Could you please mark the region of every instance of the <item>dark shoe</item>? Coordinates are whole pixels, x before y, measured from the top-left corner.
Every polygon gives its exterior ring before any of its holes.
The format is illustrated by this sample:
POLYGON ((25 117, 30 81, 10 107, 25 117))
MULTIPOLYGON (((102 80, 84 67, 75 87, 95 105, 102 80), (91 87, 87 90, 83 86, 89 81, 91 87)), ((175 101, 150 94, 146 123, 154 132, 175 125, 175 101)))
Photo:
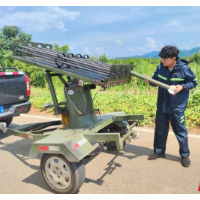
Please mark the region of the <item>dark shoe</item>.
POLYGON ((182 165, 185 167, 189 167, 190 165, 190 161, 189 157, 185 158, 182 157, 182 165))
POLYGON ((155 154, 150 156, 149 155, 148 160, 154 160, 158 158, 165 158, 166 154, 160 154, 162 155, 155 154))

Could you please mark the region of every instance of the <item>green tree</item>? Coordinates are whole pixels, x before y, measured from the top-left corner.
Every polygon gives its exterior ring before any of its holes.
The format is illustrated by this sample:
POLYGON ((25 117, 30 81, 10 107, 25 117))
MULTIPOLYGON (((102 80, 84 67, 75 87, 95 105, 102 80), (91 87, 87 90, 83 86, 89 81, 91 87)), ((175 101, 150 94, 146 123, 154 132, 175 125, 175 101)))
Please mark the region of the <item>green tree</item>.
POLYGON ((96 56, 90 56, 90 59, 93 60, 104 62, 108 63, 108 59, 105 53, 104 54, 100 56, 94 55, 96 56))
POLYGON ((64 45, 60 47, 59 45, 55 43, 54 45, 53 43, 53 49, 58 51, 67 52, 69 51, 69 49, 68 45, 64 45))
POLYGON ((31 41, 33 35, 27 34, 21 31, 21 29, 15 26, 5 26, 1 29, 0 38, 0 67, 7 67, 8 65, 8 63, 12 62, 12 50, 11 52, 12 45, 12 41, 15 40, 31 41))
POLYGON ((195 63, 200 64, 200 53, 197 53, 193 54, 189 61, 192 62, 197 62, 195 63))
POLYGON ((11 38, 15 38, 19 36, 20 30, 21 32, 20 28, 19 28, 15 26, 4 26, 2 30, 1 29, 3 36, 6 38, 4 39, 9 39, 10 41, 11 38))
POLYGON ((99 57, 99 61, 108 63, 108 59, 105 53, 103 55, 99 57))

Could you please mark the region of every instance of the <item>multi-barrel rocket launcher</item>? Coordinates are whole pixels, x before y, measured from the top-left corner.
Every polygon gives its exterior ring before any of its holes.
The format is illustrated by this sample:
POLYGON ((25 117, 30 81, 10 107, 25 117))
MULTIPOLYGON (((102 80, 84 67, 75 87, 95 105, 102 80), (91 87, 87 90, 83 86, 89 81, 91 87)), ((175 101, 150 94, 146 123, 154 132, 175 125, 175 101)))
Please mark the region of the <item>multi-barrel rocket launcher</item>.
POLYGON ((145 119, 143 115, 127 115, 123 112, 117 112, 102 114, 97 114, 93 106, 93 101, 96 95, 92 100, 91 89, 95 89, 97 84, 104 89, 122 84, 130 83, 132 75, 148 80, 152 83, 166 89, 170 88, 169 86, 136 73, 132 71, 134 67, 133 65, 113 65, 89 59, 88 55, 75 54, 70 54, 53 50, 52 45, 39 43, 19 41, 13 41, 13 59, 40 67, 46 69, 46 78, 49 85, 50 92, 52 96, 53 104, 48 103, 44 105, 46 108, 53 107, 56 115, 61 114, 62 120, 24 125, 14 129, 7 128, 11 134, 30 139, 35 140, 31 148, 28 156, 34 158, 40 153, 42 153, 41 164, 41 169, 44 180, 53 191, 59 193, 74 193, 80 188, 84 181, 85 177, 85 172, 84 165, 82 161, 84 158, 94 156, 98 148, 102 151, 109 149, 122 150, 124 145, 133 138, 137 138, 138 134, 133 130, 135 126, 139 125, 140 121, 145 119), (63 84, 66 101, 62 102, 58 102, 55 91, 52 79, 53 76, 57 76, 63 84))

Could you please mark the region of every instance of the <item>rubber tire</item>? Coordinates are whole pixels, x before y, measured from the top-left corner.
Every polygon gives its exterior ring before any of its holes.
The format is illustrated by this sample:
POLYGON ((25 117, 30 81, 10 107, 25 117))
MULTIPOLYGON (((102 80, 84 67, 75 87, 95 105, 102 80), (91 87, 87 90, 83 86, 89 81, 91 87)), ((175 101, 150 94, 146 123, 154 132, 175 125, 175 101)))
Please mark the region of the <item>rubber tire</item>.
POLYGON ((40 168, 41 166, 41 172, 44 179, 47 184, 55 193, 62 194, 73 194, 77 192, 84 182, 85 178, 85 168, 82 160, 77 163, 72 163, 67 160, 63 155, 59 154, 43 154, 42 158, 41 159, 41 163, 40 168), (45 171, 45 167, 46 161, 51 157, 58 157, 64 161, 67 164, 70 169, 72 175, 71 179, 71 183, 69 187, 65 189, 59 189, 52 185, 46 176, 45 171))
POLYGON ((7 125, 8 127, 10 125, 13 119, 13 117, 11 117, 4 120, 1 120, 0 122, 5 122, 7 125))

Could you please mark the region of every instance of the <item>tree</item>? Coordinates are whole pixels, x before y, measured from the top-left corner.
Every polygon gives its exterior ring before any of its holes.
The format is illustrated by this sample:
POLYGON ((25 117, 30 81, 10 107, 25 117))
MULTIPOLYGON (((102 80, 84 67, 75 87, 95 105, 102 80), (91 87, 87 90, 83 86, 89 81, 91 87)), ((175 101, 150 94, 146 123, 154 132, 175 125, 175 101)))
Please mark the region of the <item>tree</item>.
POLYGON ((33 35, 27 34, 21 31, 21 29, 15 26, 4 26, 2 30, 1 28, 0 39, 0 66, 3 67, 7 67, 9 62, 12 62, 12 50, 11 52, 12 45, 12 41, 15 40, 20 40, 27 41, 27 42, 31 41, 33 35))
POLYGON ((108 63, 108 59, 105 53, 104 54, 100 56, 96 55, 94 56, 90 56, 90 59, 93 60, 104 62, 108 63))
POLYGON ((105 53, 103 55, 99 57, 99 61, 108 63, 108 59, 105 53))
POLYGON ((18 37, 21 30, 19 30, 21 29, 15 26, 4 26, 2 30, 1 29, 3 36, 6 38, 4 39, 9 39, 18 37))
POLYGON ((195 63, 200 64, 200 53, 197 53, 193 54, 189 61, 192 62, 197 62, 195 63))
POLYGON ((58 44, 54 43, 56 44, 53 44, 53 49, 58 51, 67 52, 69 51, 69 49, 68 45, 63 45, 61 48, 58 44))
POLYGON ((32 35, 28 34, 25 33, 21 31, 21 29, 15 26, 4 26, 2 30, 1 29, 4 38, 7 40, 11 40, 10 41, 18 39, 21 40, 25 41, 30 42, 32 38, 32 35))

